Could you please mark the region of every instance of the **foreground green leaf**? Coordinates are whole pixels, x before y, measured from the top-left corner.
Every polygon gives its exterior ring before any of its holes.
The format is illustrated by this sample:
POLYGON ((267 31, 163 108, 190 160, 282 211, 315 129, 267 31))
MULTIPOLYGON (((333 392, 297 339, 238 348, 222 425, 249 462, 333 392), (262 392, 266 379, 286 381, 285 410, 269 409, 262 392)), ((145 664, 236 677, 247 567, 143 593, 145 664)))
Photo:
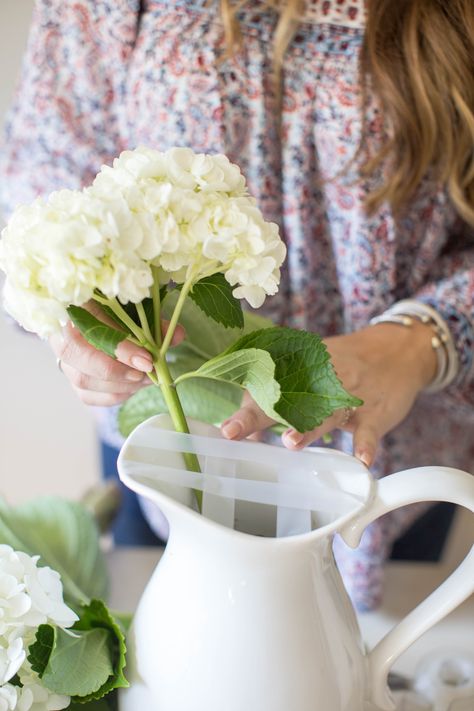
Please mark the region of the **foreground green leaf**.
POLYGON ((242 337, 226 351, 226 355, 253 348, 260 349, 268 352, 275 364, 275 372, 274 377, 281 389, 280 399, 275 403, 274 408, 281 421, 285 421, 300 432, 306 432, 318 426, 337 409, 362 405, 362 401, 349 393, 344 389, 335 372, 325 345, 318 335, 288 328, 273 327, 256 331, 242 337))
POLYGON ((109 653, 108 634, 107 630, 98 628, 79 632, 71 632, 49 625, 41 625, 38 629, 35 643, 30 646, 29 660, 33 668, 39 675, 44 685, 52 692, 72 696, 85 697, 98 692, 112 674, 112 664, 109 653), (44 662, 43 669, 39 672, 40 664, 40 658, 44 662))
MULTIPOLYGON (((203 362, 220 354, 242 336, 242 330, 237 328, 227 328, 210 318, 190 299, 186 299, 179 321, 184 327, 186 334, 183 347, 199 356, 203 362)), ((252 312, 244 312, 244 323, 243 334, 259 329, 272 326, 272 322, 252 312)), ((169 292, 163 303, 162 314, 164 319, 170 319, 179 294, 177 290, 169 292)), ((179 352, 179 347, 170 349, 169 354, 179 352)))
POLYGON ((119 343, 126 339, 128 334, 123 330, 118 330, 102 322, 84 308, 76 306, 70 306, 67 310, 71 320, 78 329, 83 337, 94 347, 112 357, 115 357, 116 349, 119 343))
POLYGON ((118 711, 118 702, 116 693, 112 693, 105 698, 84 703, 78 702, 73 702, 67 707, 68 711, 118 711))
POLYGON ((67 603, 72 605, 83 604, 93 597, 106 598, 108 585, 105 562, 99 544, 99 534, 95 523, 90 513, 82 505, 54 497, 41 497, 15 507, 9 506, 0 498, 0 542, 31 555, 40 555, 39 565, 48 565, 60 574, 64 589, 64 596, 67 603))
POLYGON ((89 605, 80 607, 80 620, 68 631, 48 624, 38 627, 35 641, 29 648, 29 661, 33 669, 41 678, 46 687, 56 693, 72 696, 74 700, 82 703, 100 699, 116 688, 128 687, 128 683, 124 675, 126 649, 124 634, 120 626, 101 600, 93 600, 89 605))
POLYGON ((219 356, 205 363, 196 371, 184 375, 176 381, 178 383, 186 378, 208 378, 237 384, 246 389, 261 408, 268 416, 278 420, 283 424, 288 424, 274 409, 274 404, 280 400, 280 387, 275 378, 275 363, 267 351, 253 348, 239 350, 219 356))
POLYGON ((216 322, 221 324, 227 328, 237 328, 242 329, 244 326, 244 320, 241 302, 232 295, 232 288, 222 273, 218 273, 211 276, 203 278, 195 284, 189 296, 204 313, 216 322))
MULTIPOLYGON (((177 389, 186 417, 192 418, 215 425, 219 424, 229 417, 240 406, 242 391, 238 386, 211 380, 197 379, 184 382, 178 385, 177 389)), ((160 389, 156 385, 140 390, 127 401, 119 410, 118 421, 120 432, 126 438, 137 426, 150 417, 168 412, 160 389)))
POLYGON ((32 670, 41 677, 47 667, 53 650, 56 644, 57 636, 56 632, 57 628, 50 624, 43 624, 38 627, 35 642, 29 646, 28 662, 30 662, 32 670))
POLYGON ((107 644, 112 667, 111 673, 99 689, 80 700, 84 701, 101 698, 114 689, 128 687, 129 685, 124 675, 124 671, 126 663, 126 646, 124 633, 121 627, 101 600, 92 600, 91 604, 84 608, 79 621, 74 626, 73 630, 88 631, 101 630, 107 632, 107 644))

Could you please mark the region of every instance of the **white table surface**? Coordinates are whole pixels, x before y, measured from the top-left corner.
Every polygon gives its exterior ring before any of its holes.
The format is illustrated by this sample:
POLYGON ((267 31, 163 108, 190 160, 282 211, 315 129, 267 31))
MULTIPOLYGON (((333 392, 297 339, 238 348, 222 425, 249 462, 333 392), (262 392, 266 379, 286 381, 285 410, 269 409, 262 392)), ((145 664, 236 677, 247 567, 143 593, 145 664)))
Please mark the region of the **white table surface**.
MULTIPOLYGON (((359 620, 364 640, 370 649, 396 622, 401 619, 443 581, 453 567, 453 560, 448 560, 443 564, 391 562, 387 564, 385 597, 382 607, 375 612, 360 614, 359 620)), ((474 596, 471 596, 467 601, 432 628, 407 650, 394 664, 393 670, 411 677, 421 660, 431 653, 453 651, 474 654, 474 596)), ((111 607, 118 610, 133 611, 147 582, 161 555, 161 549, 139 548, 121 548, 110 551, 107 555, 108 564, 111 577, 111 607)))

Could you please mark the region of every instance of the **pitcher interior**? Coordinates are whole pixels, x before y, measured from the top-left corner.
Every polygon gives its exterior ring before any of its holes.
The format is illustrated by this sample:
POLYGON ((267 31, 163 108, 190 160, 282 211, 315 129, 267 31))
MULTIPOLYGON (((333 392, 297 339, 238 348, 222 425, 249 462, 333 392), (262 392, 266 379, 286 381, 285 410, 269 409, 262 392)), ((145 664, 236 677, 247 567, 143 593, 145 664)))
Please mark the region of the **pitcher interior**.
POLYGON ((157 416, 139 426, 130 436, 123 447, 119 460, 119 472, 124 483, 153 500, 163 502, 162 495, 192 509, 196 507, 193 489, 203 491, 202 515, 222 525, 248 534, 270 537, 281 537, 302 534, 324 526, 342 524, 361 510, 371 495, 372 481, 367 469, 357 460, 341 452, 323 448, 309 448, 301 452, 291 452, 280 446, 251 442, 233 442, 222 439, 217 429, 204 423, 190 421, 191 435, 182 435, 170 430, 171 425, 166 416, 157 416), (186 469, 183 456, 184 451, 196 453, 199 461, 201 473, 191 472, 186 469))

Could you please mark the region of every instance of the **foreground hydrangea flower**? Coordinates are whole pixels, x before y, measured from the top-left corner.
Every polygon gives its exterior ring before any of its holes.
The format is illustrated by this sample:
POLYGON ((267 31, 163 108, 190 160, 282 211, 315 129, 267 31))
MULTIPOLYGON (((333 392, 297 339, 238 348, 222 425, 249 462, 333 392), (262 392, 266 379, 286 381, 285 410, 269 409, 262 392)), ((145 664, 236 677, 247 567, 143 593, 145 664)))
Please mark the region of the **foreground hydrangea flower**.
POLYGON ((188 148, 175 148, 163 153, 146 147, 121 153, 112 166, 104 166, 91 187, 81 191, 61 190, 16 210, 2 234, 0 245, 0 266, 7 274, 4 296, 6 310, 27 329, 46 337, 61 329, 68 321, 67 307, 85 304, 98 293, 106 299, 117 299, 122 303, 139 303, 149 296, 153 281, 153 267, 158 268, 164 280, 191 284, 220 271, 233 287, 235 297, 245 299, 254 307, 260 307, 267 295, 276 293, 280 277, 280 268, 286 253, 276 225, 265 221, 254 200, 248 196, 244 179, 239 168, 222 155, 196 154, 188 148))
POLYGON ((66 324, 69 319, 66 310, 69 305, 81 305, 91 299, 96 288, 109 297, 117 296, 124 302, 141 300, 147 296, 152 280, 150 267, 130 249, 141 230, 139 223, 122 198, 105 204, 89 191, 62 190, 51 194, 47 200, 38 199, 30 205, 18 207, 3 232, 0 247, 0 265, 7 274, 4 296, 6 310, 27 329, 46 337, 66 324))
POLYGON ((59 574, 48 567, 38 567, 39 556, 32 557, 22 552, 15 551, 9 546, 0 544, 0 711, 53 711, 65 708, 69 705, 69 698, 52 694, 41 684, 41 680, 31 670, 27 661, 27 652, 29 644, 33 641, 38 626, 49 622, 63 628, 71 627, 79 617, 63 602, 63 591, 59 574), (21 685, 10 683, 15 676, 21 685))
POLYGON ((192 273, 195 281, 221 271, 232 286, 237 285, 234 294, 237 298, 244 298, 254 307, 261 306, 266 296, 276 293, 280 277, 280 268, 286 254, 286 249, 279 236, 277 225, 265 221, 254 200, 248 196, 244 179, 239 168, 222 155, 210 155, 196 154, 188 148, 174 148, 164 153, 144 147, 131 151, 126 151, 114 162, 113 167, 104 167, 94 181, 92 191, 105 200, 120 194, 144 226, 142 243, 133 247, 139 255, 159 267, 178 283, 186 281, 192 273))
POLYGON ((59 711, 66 708, 70 705, 70 697, 56 694, 51 692, 42 685, 40 679, 32 673, 19 674, 22 687, 17 688, 17 696, 16 705, 11 708, 15 711, 59 711))
POLYGON ((18 693, 18 687, 14 686, 11 684, 6 684, 0 687, 0 711, 12 711, 17 709, 18 693))

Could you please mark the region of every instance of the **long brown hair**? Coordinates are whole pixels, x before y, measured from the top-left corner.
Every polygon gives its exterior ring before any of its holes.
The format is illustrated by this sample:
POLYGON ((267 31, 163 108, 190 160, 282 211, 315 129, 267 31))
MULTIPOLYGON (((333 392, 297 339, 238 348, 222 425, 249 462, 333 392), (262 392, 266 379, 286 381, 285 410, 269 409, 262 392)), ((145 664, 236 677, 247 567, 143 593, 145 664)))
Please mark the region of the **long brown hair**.
MULTIPOLYGON (((446 187, 453 204, 461 217, 474 227, 474 0, 367 0, 368 18, 360 61, 364 113, 371 93, 378 96, 388 139, 376 154, 367 157, 362 170, 362 178, 386 164, 391 166, 383 184, 368 196, 367 207, 369 213, 375 210, 386 200, 398 215, 414 196, 423 178, 429 174, 432 180, 446 187)), ((288 0, 284 3, 269 0, 267 5, 282 6, 275 34, 273 61, 276 75, 280 73, 284 55, 302 15, 302 0, 288 0)), ((233 5, 231 0, 220 0, 227 45, 232 52, 241 41, 236 14, 244 2, 233 5)), ((366 149, 362 137, 361 152, 366 149)))

